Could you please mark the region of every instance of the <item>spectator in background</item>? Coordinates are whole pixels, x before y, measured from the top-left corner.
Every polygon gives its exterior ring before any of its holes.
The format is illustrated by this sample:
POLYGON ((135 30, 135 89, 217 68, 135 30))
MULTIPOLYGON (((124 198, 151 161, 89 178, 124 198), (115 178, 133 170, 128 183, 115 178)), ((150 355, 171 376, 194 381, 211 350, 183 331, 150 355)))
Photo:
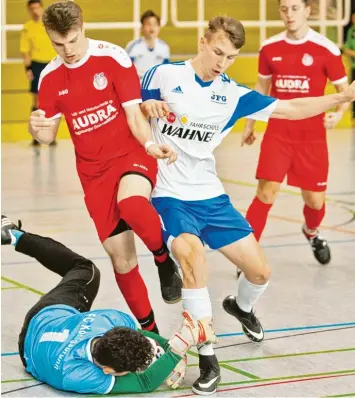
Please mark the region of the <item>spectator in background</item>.
MULTIPOLYGON (((344 53, 349 56, 351 57, 352 73, 351 80, 352 82, 355 78, 355 12, 353 12, 351 18, 351 25, 347 32, 347 38, 344 47, 344 53)), ((355 118, 355 106, 353 103, 353 107, 352 114, 354 120, 355 118)))
MULTIPOLYGON (((38 110, 38 86, 40 74, 45 67, 56 55, 49 38, 42 23, 43 7, 41 0, 28 0, 27 6, 31 19, 25 23, 21 32, 20 43, 20 52, 23 54, 25 71, 30 82, 30 91, 33 96, 32 111, 38 110)), ((39 142, 33 139, 32 144, 34 146, 40 146, 39 142)), ((51 145, 55 145, 56 141, 53 141, 51 145)))
POLYGON ((126 50, 136 67, 138 74, 141 79, 146 71, 158 64, 169 62, 170 54, 169 46, 162 40, 158 38, 160 31, 160 17, 151 10, 148 10, 141 15, 141 30, 143 37, 128 43, 126 50))

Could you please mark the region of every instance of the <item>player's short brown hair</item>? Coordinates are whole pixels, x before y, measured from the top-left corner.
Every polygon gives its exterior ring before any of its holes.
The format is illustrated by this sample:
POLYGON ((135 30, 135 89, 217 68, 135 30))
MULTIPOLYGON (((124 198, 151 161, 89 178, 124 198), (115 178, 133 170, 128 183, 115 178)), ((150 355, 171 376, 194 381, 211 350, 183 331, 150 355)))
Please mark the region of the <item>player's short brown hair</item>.
POLYGON ((156 18, 157 21, 160 26, 160 18, 155 12, 151 10, 146 10, 141 16, 140 21, 142 25, 143 25, 146 20, 152 17, 156 18))
POLYGON ((83 24, 83 20, 82 11, 81 7, 73 1, 69 1, 57 2, 49 6, 45 11, 43 17, 43 23, 46 30, 51 30, 58 33, 63 36, 66 36, 70 30, 74 29, 81 28, 83 24))
POLYGON ((210 40, 213 34, 222 31, 227 35, 229 39, 235 47, 236 49, 240 49, 245 43, 245 31, 243 26, 241 22, 231 17, 227 16, 220 15, 213 18, 209 21, 208 28, 205 33, 205 39, 210 40))

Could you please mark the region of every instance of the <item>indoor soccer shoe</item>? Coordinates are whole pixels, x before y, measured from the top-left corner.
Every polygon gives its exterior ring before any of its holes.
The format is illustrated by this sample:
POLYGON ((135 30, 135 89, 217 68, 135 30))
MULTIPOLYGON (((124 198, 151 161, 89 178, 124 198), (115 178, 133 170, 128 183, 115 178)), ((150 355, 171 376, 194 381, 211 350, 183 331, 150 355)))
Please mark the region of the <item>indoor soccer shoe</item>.
POLYGON ((12 234, 11 230, 15 229, 18 230, 19 228, 14 224, 4 215, 2 215, 1 218, 1 244, 4 245, 15 244, 16 240, 15 236, 12 234))
POLYGON ((223 302, 223 307, 226 312, 235 317, 239 320, 242 325, 242 329, 245 334, 251 341, 256 342, 261 342, 264 338, 264 333, 263 328, 260 322, 253 312, 247 313, 241 310, 237 304, 235 296, 227 296, 223 302))
POLYGON ((330 249, 326 240, 320 236, 320 235, 317 230, 317 234, 313 237, 308 236, 305 231, 302 227, 302 231, 305 236, 309 242, 313 251, 314 256, 319 263, 323 265, 324 265, 328 264, 331 260, 331 254, 330 249))
POLYGON ((198 395, 205 395, 205 396, 214 394, 216 392, 217 386, 221 379, 220 372, 220 368, 217 359, 215 355, 209 355, 205 356, 203 355, 199 355, 199 362, 200 376, 194 383, 192 387, 193 392, 198 395))
POLYGON ((182 297, 182 291, 181 293, 183 283, 176 264, 168 255, 167 258, 164 262, 159 262, 155 261, 158 268, 159 279, 160 279, 161 292, 163 300, 168 304, 172 304, 176 303, 180 301, 182 297))

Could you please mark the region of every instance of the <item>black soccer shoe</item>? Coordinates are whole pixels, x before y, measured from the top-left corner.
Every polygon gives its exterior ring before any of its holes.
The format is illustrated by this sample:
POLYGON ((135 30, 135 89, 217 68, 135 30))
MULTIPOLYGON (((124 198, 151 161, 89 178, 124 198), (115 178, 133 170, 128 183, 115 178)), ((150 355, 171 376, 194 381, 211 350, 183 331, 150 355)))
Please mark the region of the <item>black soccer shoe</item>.
POLYGON ((192 390, 196 395, 202 395, 206 396, 214 394, 216 392, 217 386, 221 379, 220 372, 220 368, 217 359, 215 355, 209 355, 205 356, 203 355, 199 355, 199 361, 200 377, 193 383, 192 390))
POLYGON ((183 283, 180 275, 177 266, 168 254, 166 261, 162 262, 155 260, 155 264, 157 265, 160 282, 161 290, 162 297, 165 303, 169 304, 173 304, 179 302, 182 297, 182 289, 183 283))
POLYGON ((1 218, 1 245, 8 245, 13 244, 16 242, 16 238, 12 235, 11 230, 15 229, 17 230, 21 228, 21 221, 19 221, 19 227, 17 227, 13 222, 12 224, 11 220, 4 215, 2 215, 1 218))
POLYGON ((302 231, 307 240, 308 240, 313 251, 314 256, 319 263, 323 265, 327 265, 331 260, 331 252, 327 242, 324 238, 323 239, 317 230, 317 234, 313 237, 309 237, 305 232, 303 227, 302 231))
POLYGON ((242 329, 245 334, 251 341, 256 342, 261 342, 264 338, 264 333, 262 325, 258 319, 255 315, 253 311, 249 313, 242 311, 237 304, 235 296, 227 296, 223 302, 223 307, 225 311, 239 320, 242 325, 242 329))

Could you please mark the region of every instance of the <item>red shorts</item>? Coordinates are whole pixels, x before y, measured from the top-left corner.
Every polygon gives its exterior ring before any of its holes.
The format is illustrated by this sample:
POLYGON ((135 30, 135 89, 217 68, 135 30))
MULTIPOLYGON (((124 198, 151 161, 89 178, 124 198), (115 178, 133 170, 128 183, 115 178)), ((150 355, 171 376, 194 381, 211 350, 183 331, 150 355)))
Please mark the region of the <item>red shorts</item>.
POLYGON ((327 144, 325 140, 314 143, 290 143, 281 140, 269 133, 266 133, 262 142, 256 176, 257 179, 264 179, 269 181, 282 182, 287 174, 287 181, 288 185, 298 187, 302 189, 317 192, 321 192, 326 191, 329 165, 327 144))
POLYGON ((130 174, 138 174, 143 176, 148 179, 151 184, 153 189, 156 183, 157 169, 157 160, 147 154, 144 148, 140 146, 129 154, 117 158, 114 164, 99 176, 88 178, 81 176, 81 182, 84 190, 86 206, 90 215, 93 220, 101 242, 107 239, 119 222, 120 216, 117 201, 118 190, 120 179, 124 176, 130 174))

